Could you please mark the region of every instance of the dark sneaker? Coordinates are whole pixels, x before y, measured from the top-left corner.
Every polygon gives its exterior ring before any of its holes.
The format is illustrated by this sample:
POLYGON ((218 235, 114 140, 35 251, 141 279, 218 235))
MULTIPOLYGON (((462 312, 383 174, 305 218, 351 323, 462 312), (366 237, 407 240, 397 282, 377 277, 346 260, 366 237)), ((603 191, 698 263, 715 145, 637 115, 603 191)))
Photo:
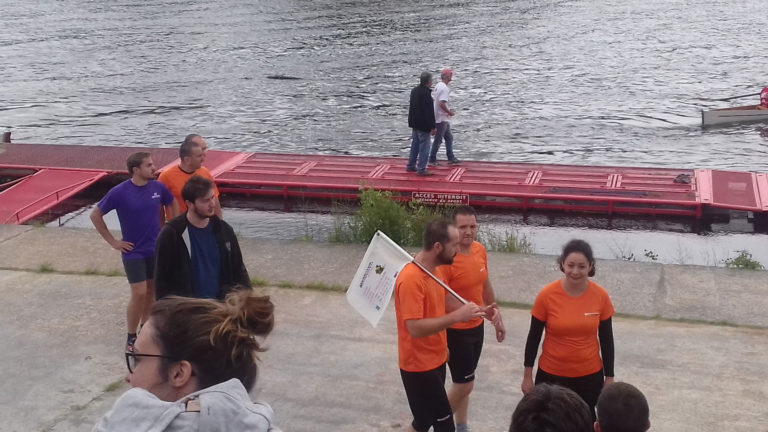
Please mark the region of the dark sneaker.
POLYGON ((449 160, 448 164, 449 163, 451 165, 456 165, 461 164, 461 161, 457 159, 453 158, 455 159, 449 160))
POLYGON ((407 167, 406 170, 408 172, 417 172, 417 170, 418 169, 414 168, 407 167))
POLYGON ((421 176, 433 176, 434 174, 433 172, 429 171, 424 171, 422 172, 418 172, 418 175, 421 176))
POLYGON ((428 162, 430 163, 428 165, 432 167, 440 166, 440 163, 436 161, 432 162, 428 162))

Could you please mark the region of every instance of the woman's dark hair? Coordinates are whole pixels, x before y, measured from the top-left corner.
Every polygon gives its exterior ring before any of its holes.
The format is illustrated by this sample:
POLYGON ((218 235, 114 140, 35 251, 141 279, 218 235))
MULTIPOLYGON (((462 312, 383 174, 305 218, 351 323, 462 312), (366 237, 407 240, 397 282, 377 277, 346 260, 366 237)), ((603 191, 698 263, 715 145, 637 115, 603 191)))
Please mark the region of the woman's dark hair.
POLYGON ((561 271, 564 272, 564 263, 567 257, 572 253, 580 253, 585 256, 590 266, 590 270, 587 276, 591 277, 595 275, 596 271, 596 265, 592 249, 590 245, 586 241, 578 239, 574 239, 566 243, 560 256, 558 257, 557 262, 561 271))
MULTIPOLYGON (((256 382, 258 353, 265 351, 254 336, 267 336, 274 327, 274 306, 269 297, 256 294, 250 289, 239 287, 228 294, 223 303, 208 299, 200 299, 170 296, 157 301, 154 305, 150 315, 155 331, 154 340, 161 347, 162 353, 169 358, 190 361, 198 380, 199 390, 237 377, 249 392, 256 382)), ((164 359, 161 371, 164 377, 173 362, 164 359)))

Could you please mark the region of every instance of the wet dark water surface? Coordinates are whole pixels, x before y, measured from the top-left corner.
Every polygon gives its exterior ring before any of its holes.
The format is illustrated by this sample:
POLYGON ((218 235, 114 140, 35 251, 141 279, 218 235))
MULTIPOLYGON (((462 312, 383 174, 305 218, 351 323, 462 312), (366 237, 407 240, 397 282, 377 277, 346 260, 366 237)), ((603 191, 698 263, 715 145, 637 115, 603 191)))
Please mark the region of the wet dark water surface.
POLYGON ((699 109, 754 103, 756 97, 720 103, 702 100, 756 92, 767 83, 768 53, 758 37, 740 37, 766 28, 764 0, 729 2, 710 0, 455 1, 437 2, 301 0, 276 2, 233 0, 215 2, 122 0, 114 2, 31 0, 5 3, 0 19, 0 58, 2 62, 0 125, 13 126, 16 141, 41 143, 173 146, 189 131, 203 134, 214 148, 238 150, 406 156, 410 137, 406 122, 408 93, 421 71, 453 66, 456 150, 460 158, 551 163, 691 167, 765 171, 768 143, 759 124, 701 131, 699 109), (299 80, 271 80, 270 75, 288 75, 299 80))

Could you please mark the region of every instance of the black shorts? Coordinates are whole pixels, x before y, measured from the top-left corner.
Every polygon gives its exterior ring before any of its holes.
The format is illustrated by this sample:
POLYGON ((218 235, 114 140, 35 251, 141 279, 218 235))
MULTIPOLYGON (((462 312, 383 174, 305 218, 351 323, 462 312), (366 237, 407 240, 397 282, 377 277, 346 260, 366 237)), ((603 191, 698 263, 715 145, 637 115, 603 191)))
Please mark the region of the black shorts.
POLYGON ((604 383, 604 375, 602 370, 592 374, 580 377, 563 377, 547 373, 539 368, 536 375, 535 382, 536 385, 543 383, 554 384, 571 389, 581 397, 588 405, 594 422, 596 417, 595 412, 595 407, 604 383))
POLYGON ((431 426, 435 432, 455 432, 455 426, 449 401, 446 394, 444 385, 446 373, 445 363, 435 369, 423 372, 411 372, 400 370, 401 376, 411 411, 414 417, 412 427, 418 432, 427 432, 431 426))
POLYGON ((146 281, 154 278, 154 270, 155 262, 154 257, 146 257, 148 258, 127 259, 123 259, 123 263, 127 278, 130 284, 146 281))
POLYGON ((472 382, 475 378, 475 372, 482 351, 484 336, 484 322, 474 328, 464 329, 455 329, 449 328, 446 330, 449 353, 449 358, 448 363, 451 374, 452 382, 457 383, 465 383, 472 382))

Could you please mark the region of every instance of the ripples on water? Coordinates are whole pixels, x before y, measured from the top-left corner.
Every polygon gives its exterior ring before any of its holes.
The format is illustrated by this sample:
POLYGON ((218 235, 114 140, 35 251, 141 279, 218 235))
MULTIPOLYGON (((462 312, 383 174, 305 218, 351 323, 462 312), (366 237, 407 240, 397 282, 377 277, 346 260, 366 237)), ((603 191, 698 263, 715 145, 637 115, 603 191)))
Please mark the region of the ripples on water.
POLYGON ((13 125, 15 141, 71 144, 142 145, 172 146, 192 130, 208 137, 212 147, 235 150, 407 156, 410 136, 406 120, 408 94, 421 70, 453 66, 456 149, 461 158, 575 164, 684 166, 764 171, 768 144, 760 126, 738 126, 701 131, 699 109, 753 103, 756 98, 723 103, 700 100, 756 92, 767 83, 768 55, 756 33, 764 29, 765 0, 729 2, 707 0, 461 1, 434 2, 370 1, 225 1, 213 2, 125 0, 114 2, 32 0, 5 5, 1 14, 0 53, 2 69, 0 125, 13 125), (268 80, 267 75, 290 75, 301 80, 268 80))

